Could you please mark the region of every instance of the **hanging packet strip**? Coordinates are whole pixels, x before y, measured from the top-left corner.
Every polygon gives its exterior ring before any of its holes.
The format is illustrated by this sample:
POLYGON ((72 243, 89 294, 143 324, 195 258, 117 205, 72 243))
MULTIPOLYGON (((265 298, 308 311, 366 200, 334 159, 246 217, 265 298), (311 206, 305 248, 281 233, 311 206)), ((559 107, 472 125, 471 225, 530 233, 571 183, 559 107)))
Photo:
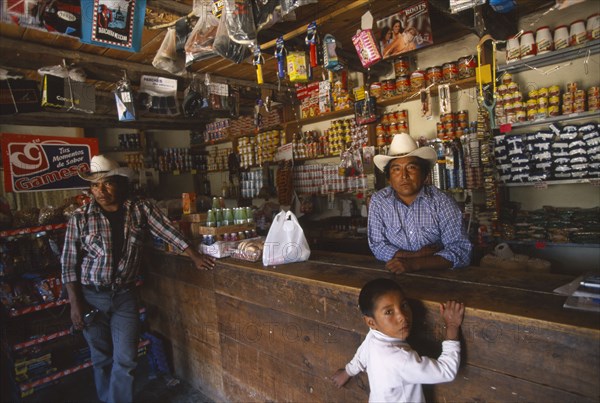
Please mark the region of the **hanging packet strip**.
POLYGON ((134 52, 138 52, 141 46, 142 32, 144 24, 146 5, 146 0, 89 0, 82 3, 81 11, 82 25, 82 30, 81 41, 90 44, 134 52))
POLYGON ((367 29, 365 30, 360 30, 352 37, 352 41, 361 62, 364 68, 368 68, 377 62, 381 60, 381 55, 379 51, 373 34, 371 29, 367 29))

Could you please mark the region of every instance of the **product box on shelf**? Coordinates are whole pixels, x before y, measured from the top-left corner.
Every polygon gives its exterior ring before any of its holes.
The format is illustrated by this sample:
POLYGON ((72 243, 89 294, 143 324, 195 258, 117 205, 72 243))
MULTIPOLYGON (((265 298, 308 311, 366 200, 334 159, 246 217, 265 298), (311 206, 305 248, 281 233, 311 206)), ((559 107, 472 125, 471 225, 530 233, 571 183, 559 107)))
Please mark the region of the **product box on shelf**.
POLYGON ((248 231, 255 230, 256 228, 255 224, 239 224, 223 226, 218 227, 198 226, 192 225, 192 235, 221 235, 248 231))
POLYGON ((218 241, 210 245, 200 244, 200 251, 204 254, 206 254, 216 258, 222 258, 231 256, 232 252, 237 249, 238 244, 242 241, 218 241))

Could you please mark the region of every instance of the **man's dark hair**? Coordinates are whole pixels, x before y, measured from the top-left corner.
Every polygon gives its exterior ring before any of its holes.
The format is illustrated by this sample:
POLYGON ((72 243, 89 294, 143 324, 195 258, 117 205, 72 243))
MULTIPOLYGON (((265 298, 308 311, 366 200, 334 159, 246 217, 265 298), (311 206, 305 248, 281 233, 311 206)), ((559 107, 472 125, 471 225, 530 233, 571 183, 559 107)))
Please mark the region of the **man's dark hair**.
POLYGON ((377 278, 379 279, 372 280, 365 284, 361 290, 359 296, 359 307, 363 315, 371 317, 374 317, 374 308, 377 300, 382 296, 390 292, 399 292, 403 294, 402 288, 393 280, 385 278, 377 278))
MULTIPOLYGON (((414 157, 416 158, 415 162, 419 167, 424 176, 428 176, 431 170, 431 166, 428 160, 418 157, 414 157)), ((384 169, 384 171, 386 179, 390 179, 390 167, 391 163, 395 159, 391 159, 386 165, 384 169)), ((400 158, 402 157, 397 157, 400 158)))

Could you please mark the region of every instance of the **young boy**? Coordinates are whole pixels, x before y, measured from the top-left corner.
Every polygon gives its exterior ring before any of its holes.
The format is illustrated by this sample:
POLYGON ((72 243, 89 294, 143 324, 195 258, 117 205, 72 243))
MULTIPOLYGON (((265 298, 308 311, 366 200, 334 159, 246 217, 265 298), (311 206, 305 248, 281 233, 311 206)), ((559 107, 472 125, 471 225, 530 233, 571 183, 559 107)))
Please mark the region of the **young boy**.
POLYGON ((421 356, 410 347, 406 340, 409 335, 413 318, 410 307, 399 285, 390 279, 381 278, 368 282, 362 289, 359 296, 359 305, 365 321, 370 330, 352 360, 343 368, 338 370, 332 377, 332 381, 340 388, 361 371, 367 371, 370 388, 369 402, 421 402, 425 401, 421 385, 448 382, 454 380, 460 364, 460 352, 459 331, 464 315, 464 304, 452 300, 440 305, 440 312, 445 324, 446 335, 442 345, 443 352, 437 360, 421 356))

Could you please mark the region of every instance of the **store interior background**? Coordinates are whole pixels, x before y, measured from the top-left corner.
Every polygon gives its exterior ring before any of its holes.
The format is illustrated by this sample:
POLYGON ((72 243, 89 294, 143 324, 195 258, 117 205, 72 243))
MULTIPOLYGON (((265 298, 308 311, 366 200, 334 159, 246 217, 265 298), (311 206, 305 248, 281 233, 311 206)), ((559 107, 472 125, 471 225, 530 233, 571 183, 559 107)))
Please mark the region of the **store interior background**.
MULTIPOLYGON (((536 210, 544 206, 586 208, 600 207, 600 188, 587 184, 569 184, 565 185, 554 185, 543 188, 528 186, 509 188, 510 200, 519 202, 524 210, 536 210)), ((557 70, 549 74, 533 70, 520 73, 514 77, 524 94, 531 88, 561 84, 571 81, 570 77, 577 77, 580 88, 586 88, 598 84, 600 55, 592 55, 586 64, 587 55, 582 54, 581 58, 565 63, 557 70)), ((540 249, 529 247, 522 250, 516 245, 515 251, 550 260, 554 271, 575 273, 600 269, 600 248, 587 246, 555 245, 540 249)), ((71 137, 98 137, 100 151, 118 146, 118 134, 136 131, 129 128, 119 128, 117 123, 113 129, 87 129, 68 127, 23 126, 0 124, 0 132, 71 137)), ((478 37, 471 34, 456 41, 423 49, 413 54, 417 66, 423 68, 475 53, 478 37)), ((546 14, 536 13, 520 20, 520 29, 531 30, 543 25, 556 26, 581 18, 600 8, 600 3, 587 1, 581 4, 546 14)), ((434 139, 436 135, 435 123, 439 120, 438 98, 433 97, 433 119, 427 120, 421 117, 419 100, 415 99, 404 103, 385 107, 384 112, 408 109, 410 134, 416 138, 434 139)), ((178 175, 160 174, 159 195, 161 200, 181 201, 181 193, 194 191, 194 179, 189 172, 178 175)), ((80 192, 76 191, 66 191, 13 195, 5 195, 13 208, 60 204, 65 197, 80 192)), ((165 130, 144 130, 145 134, 156 142, 159 148, 190 147, 190 132, 186 130, 169 131, 165 130)), ((476 88, 452 92, 452 111, 468 110, 470 121, 475 120, 477 115, 476 88)), ((333 209, 324 196, 319 196, 316 211, 304 219, 317 220, 341 215, 339 196, 333 209)), ((208 173, 213 195, 220 196, 223 182, 228 180, 228 172, 208 173)), ((303 126, 297 130, 325 130, 330 124, 330 120, 303 126)), ((339 156, 306 163, 339 163, 339 156)), ((110 156, 123 162, 126 152, 110 152, 110 156)), ((474 191, 475 203, 484 203, 483 192, 474 191)), ((253 199, 253 205, 260 208, 265 199, 253 199)), ((498 64, 504 64, 504 52, 500 51, 498 55, 498 64)), ((225 202, 229 207, 236 206, 236 200, 230 199, 225 202)), ((394 78, 393 67, 389 62, 389 77, 394 78)), ((369 77, 365 75, 363 79, 367 82, 375 81, 375 77, 369 77)), ((231 142, 210 147, 231 147, 231 142)), ((460 202, 464 195, 459 193, 454 195, 460 202)), ((272 165, 272 178, 277 168, 272 165)), ((381 76, 378 80, 384 80, 387 76, 381 76)), ((276 195, 270 201, 277 201, 276 195)))

